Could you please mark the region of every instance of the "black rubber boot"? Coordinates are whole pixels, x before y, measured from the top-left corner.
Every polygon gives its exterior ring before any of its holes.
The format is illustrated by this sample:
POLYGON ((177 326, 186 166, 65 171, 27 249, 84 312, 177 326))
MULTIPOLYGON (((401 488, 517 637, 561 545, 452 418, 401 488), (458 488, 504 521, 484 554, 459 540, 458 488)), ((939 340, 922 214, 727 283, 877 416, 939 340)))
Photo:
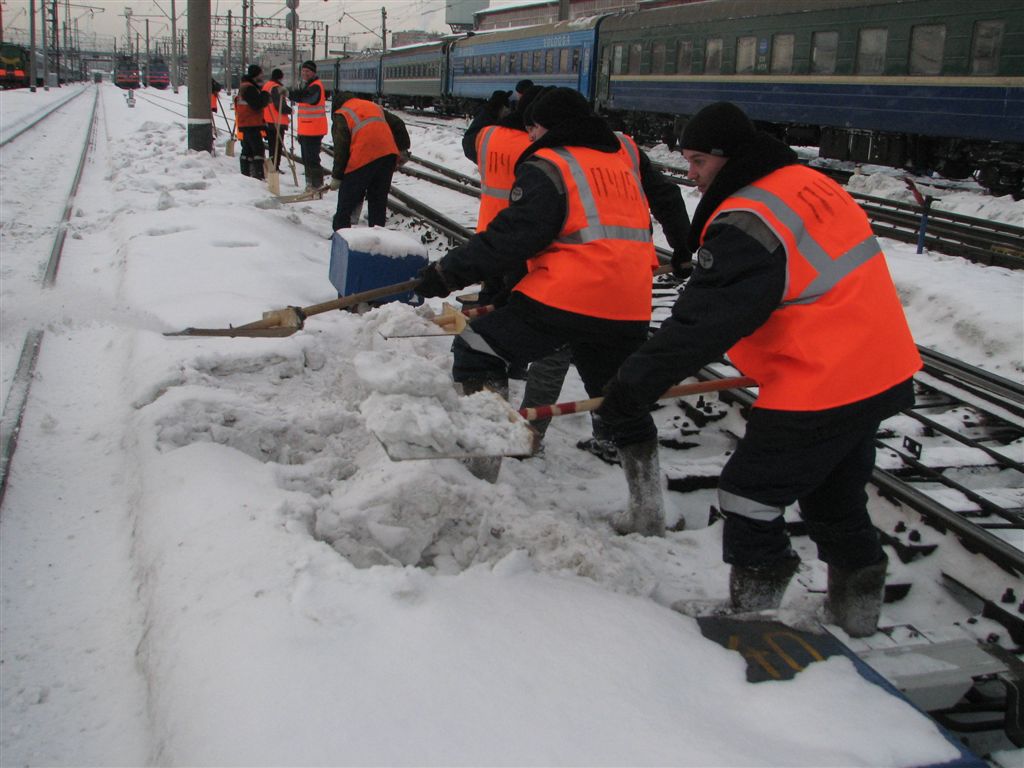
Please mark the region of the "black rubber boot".
POLYGON ((881 561, 874 564, 850 571, 828 565, 828 596, 826 611, 831 621, 839 626, 851 637, 857 638, 870 636, 876 632, 883 599, 888 558, 883 552, 881 561))
POLYGON ((801 559, 793 552, 774 564, 761 567, 744 567, 733 565, 730 572, 730 597, 731 607, 734 612, 743 613, 777 609, 780 605, 787 586, 798 568, 801 559))
POLYGON ((651 439, 645 442, 619 447, 618 454, 628 483, 629 497, 627 510, 616 518, 612 524, 617 533, 624 535, 635 533, 645 536, 665 536, 665 517, 657 439, 651 439))
MULTIPOLYGON (((500 472, 502 461, 502 456, 494 456, 463 459, 463 463, 474 476, 493 484, 497 481, 500 472)), ((463 395, 470 395, 485 389, 491 390, 507 400, 509 395, 509 386, 507 378, 502 379, 494 378, 465 381, 460 384, 463 395)))
POLYGON ((247 177, 251 176, 251 158, 242 154, 239 159, 240 165, 240 170, 242 175, 247 177))
POLYGON ((250 173, 251 177, 260 180, 265 180, 265 173, 264 158, 252 158, 250 162, 250 173))

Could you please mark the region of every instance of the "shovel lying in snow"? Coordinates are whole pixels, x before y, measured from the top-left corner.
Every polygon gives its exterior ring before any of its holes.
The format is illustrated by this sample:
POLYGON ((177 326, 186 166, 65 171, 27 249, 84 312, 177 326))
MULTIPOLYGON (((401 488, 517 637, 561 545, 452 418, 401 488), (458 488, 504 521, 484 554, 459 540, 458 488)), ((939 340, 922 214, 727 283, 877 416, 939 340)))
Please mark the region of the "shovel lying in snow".
POLYGON ((329 311, 354 306, 361 303, 406 292, 415 288, 420 283, 419 278, 414 278, 403 282, 341 297, 335 300, 300 308, 292 306, 264 312, 261 320, 224 329, 198 328, 190 327, 181 331, 165 333, 164 336, 249 337, 281 337, 290 336, 304 327, 304 322, 307 317, 329 311))
MULTIPOLYGON (((463 459, 505 456, 522 457, 531 455, 539 445, 539 436, 527 422, 559 416, 596 410, 603 401, 602 397, 522 409, 517 412, 493 392, 481 392, 467 397, 455 398, 454 410, 442 402, 414 403, 405 410, 404 405, 410 398, 389 397, 374 402, 367 415, 367 428, 381 443, 391 460, 455 458, 463 459)), ((756 386, 756 382, 748 377, 733 377, 673 386, 658 399, 664 399, 716 391, 756 386)))

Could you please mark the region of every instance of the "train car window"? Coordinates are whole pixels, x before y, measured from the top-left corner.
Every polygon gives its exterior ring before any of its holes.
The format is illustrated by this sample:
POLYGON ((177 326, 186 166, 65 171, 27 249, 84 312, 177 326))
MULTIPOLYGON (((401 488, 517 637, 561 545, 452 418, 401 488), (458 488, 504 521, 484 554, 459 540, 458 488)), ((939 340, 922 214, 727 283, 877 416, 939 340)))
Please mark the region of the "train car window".
POLYGON ((814 32, 812 38, 811 73, 816 74, 833 74, 836 69, 838 42, 838 32, 814 32))
POLYGON ((509 54, 500 54, 500 71, 502 74, 506 74, 510 72, 509 63, 509 54))
POLYGON ((736 48, 736 57, 735 72, 738 74, 745 74, 754 72, 756 60, 757 40, 756 36, 744 36, 737 39, 736 48))
POLYGON ((692 74, 692 61, 693 45, 692 41, 686 40, 681 40, 677 42, 676 59, 676 74, 692 74))
POLYGON ((789 74, 793 72, 793 61, 795 42, 795 35, 790 33, 773 35, 772 42, 770 69, 770 73, 783 74, 789 74))
POLYGON ((642 58, 642 43, 638 42, 630 43, 629 49, 628 62, 628 72, 631 74, 636 74, 640 73, 641 62, 642 58))
POLYGON ((509 73, 519 73, 519 57, 518 53, 510 53, 509 56, 509 73))
POLYGON ((624 73, 625 49, 624 51, 625 45, 620 43, 615 45, 613 49, 612 70, 612 74, 616 75, 624 73))
POLYGON ((878 75, 884 73, 887 44, 887 29, 880 28, 878 29, 863 29, 859 31, 857 57, 854 71, 858 74, 878 75))
POLYGON ((555 72, 555 51, 553 49, 546 51, 545 58, 545 73, 551 74, 555 72))
POLYGON ((543 65, 543 58, 544 52, 540 50, 533 51, 533 58, 532 71, 537 72, 541 72, 543 65))
POLYGON ((492 74, 497 74, 500 72, 499 67, 499 59, 497 53, 491 56, 490 70, 492 74))
POLYGON ((652 57, 651 70, 653 74, 666 74, 666 44, 663 40, 653 43, 652 50, 652 57))
POLYGON ((972 54, 971 73, 977 75, 993 75, 998 74, 1001 49, 1005 24, 1001 21, 980 21, 975 23, 972 47, 972 54))
POLYGON ((945 25, 935 24, 915 26, 912 30, 909 69, 909 74, 916 75, 937 75, 941 72, 946 32, 945 25))
POLYGON ((559 49, 559 59, 557 69, 558 73, 566 73, 570 72, 570 49, 566 48, 559 49))
POLYGON ((571 73, 578 73, 580 68, 580 63, 581 53, 579 49, 573 49, 571 57, 571 73))
POLYGON ((706 41, 704 61, 704 74, 720 74, 722 69, 722 56, 723 42, 722 38, 710 38, 706 41))

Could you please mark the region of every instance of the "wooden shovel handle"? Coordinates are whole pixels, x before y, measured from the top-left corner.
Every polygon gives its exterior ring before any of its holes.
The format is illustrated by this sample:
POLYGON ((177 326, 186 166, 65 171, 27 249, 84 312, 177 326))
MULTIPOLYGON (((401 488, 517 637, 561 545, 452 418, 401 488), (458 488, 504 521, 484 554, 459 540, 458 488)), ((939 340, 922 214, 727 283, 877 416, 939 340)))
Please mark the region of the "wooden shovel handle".
POLYGON ((303 313, 306 317, 336 309, 340 309, 356 305, 360 303, 405 292, 414 289, 420 282, 420 278, 413 278, 403 282, 341 297, 335 300, 302 308, 303 313))
MULTIPOLYGON (((688 384, 676 385, 665 391, 658 399, 663 399, 715 391, 738 388, 756 386, 756 381, 748 377, 732 377, 688 384)), ((597 409, 604 401, 603 397, 582 400, 520 409, 519 414, 528 421, 551 418, 555 416, 587 412, 597 409)))

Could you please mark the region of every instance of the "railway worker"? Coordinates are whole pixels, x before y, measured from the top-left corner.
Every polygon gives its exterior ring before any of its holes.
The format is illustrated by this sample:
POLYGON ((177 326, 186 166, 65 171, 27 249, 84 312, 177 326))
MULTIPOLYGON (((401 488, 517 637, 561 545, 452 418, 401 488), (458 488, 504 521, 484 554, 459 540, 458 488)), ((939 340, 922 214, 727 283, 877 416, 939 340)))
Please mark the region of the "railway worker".
POLYGON ((408 159, 411 143, 405 124, 400 118, 371 101, 355 97, 351 92, 342 92, 336 95, 332 131, 334 156, 330 188, 338 191, 338 199, 333 224, 334 231, 352 226, 353 213, 357 215, 365 197, 369 226, 386 226, 387 200, 393 175, 397 167, 408 159))
POLYGON ((264 144, 262 134, 264 127, 263 111, 267 101, 267 94, 263 93, 261 81, 262 69, 258 64, 253 64, 248 67, 246 75, 242 77, 235 99, 236 127, 241 134, 241 143, 242 149, 240 159, 241 174, 261 180, 264 179, 264 144))
POLYGON ((821 560, 828 565, 828 606, 832 620, 852 636, 866 636, 876 631, 888 561, 867 512, 865 487, 874 466, 874 439, 880 421, 913 404, 912 376, 922 365, 886 263, 865 214, 841 186, 798 162, 791 148, 755 128, 745 114, 732 103, 718 102, 699 111, 685 127, 680 147, 701 195, 688 240, 697 251, 694 274, 657 334, 626 360, 610 382, 599 413, 633 444, 655 446, 655 429, 648 410, 662 392, 727 352, 734 365, 759 382, 759 394, 742 439, 721 473, 718 502, 724 515, 723 560, 730 564, 730 602, 735 611, 777 608, 800 560, 790 547, 782 512, 796 501, 821 560))
MULTIPOLYGON (((496 215, 487 228, 421 271, 417 293, 425 297, 442 297, 469 284, 522 269, 527 273, 514 287, 506 305, 472 320, 467 330, 455 340, 453 377, 466 395, 487 387, 506 394, 508 365, 527 365, 568 344, 588 394, 597 395, 624 359, 646 340, 651 314, 652 273, 657 264, 651 232, 650 213, 637 172, 625 157, 618 136, 592 111, 584 97, 570 88, 557 88, 537 97, 532 106, 534 141, 518 160, 508 207, 496 215)), ((630 491, 630 504, 640 503, 646 476, 657 471, 655 453, 642 456, 629 447, 624 449, 623 464, 630 491)), ((501 465, 495 461, 477 475, 494 480, 501 465)))
POLYGON ((297 105, 296 131, 300 147, 307 191, 322 188, 324 181, 324 171, 320 159, 322 141, 328 130, 326 111, 326 93, 323 85, 318 77, 315 61, 307 60, 301 66, 300 75, 306 84, 299 88, 294 88, 289 91, 289 100, 297 105))
POLYGON ((263 91, 267 94, 268 100, 263 114, 267 139, 267 144, 270 161, 274 164, 275 171, 280 173, 280 158, 283 151, 283 140, 290 122, 291 107, 285 103, 287 92, 283 85, 283 70, 276 68, 272 70, 270 79, 263 85, 263 91))
POLYGON ((534 82, 529 79, 523 79, 517 83, 513 92, 509 98, 509 104, 511 109, 515 110, 519 102, 528 90, 535 87, 534 82))
POLYGON ((223 86, 216 80, 211 78, 211 96, 210 98, 211 110, 214 114, 218 112, 218 98, 223 86))

